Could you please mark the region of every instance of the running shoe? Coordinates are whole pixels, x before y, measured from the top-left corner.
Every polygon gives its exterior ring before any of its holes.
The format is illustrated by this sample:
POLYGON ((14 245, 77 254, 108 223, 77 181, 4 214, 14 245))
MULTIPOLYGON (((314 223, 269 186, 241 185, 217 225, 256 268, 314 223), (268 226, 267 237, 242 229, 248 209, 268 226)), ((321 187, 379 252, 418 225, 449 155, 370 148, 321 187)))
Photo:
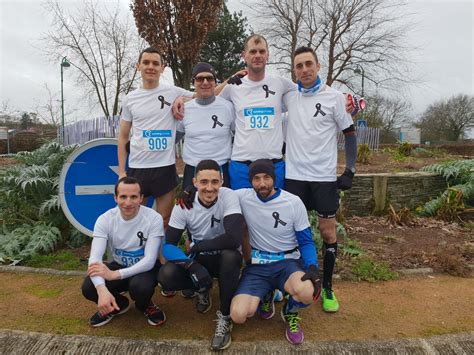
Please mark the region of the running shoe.
POLYGON ((322 297, 322 302, 323 310, 326 312, 332 313, 337 312, 339 308, 339 304, 335 295, 334 291, 330 290, 332 289, 326 289, 324 287, 321 293, 322 297))
POLYGON ((231 339, 232 321, 229 315, 225 316, 219 311, 217 311, 216 328, 214 335, 211 341, 211 350, 223 350, 229 347, 231 343, 231 339))
POLYGON ((151 302, 147 308, 144 313, 144 314, 147 318, 149 324, 155 326, 163 324, 166 321, 166 317, 164 313, 158 306, 151 302))
POLYGON ((115 316, 120 315, 126 312, 127 312, 130 307, 130 303, 128 299, 129 298, 124 297, 122 298, 117 298, 117 303, 120 308, 120 310, 114 310, 114 311, 107 314, 103 315, 99 312, 96 312, 90 319, 89 324, 93 327, 99 327, 104 325, 110 322, 115 316))
POLYGON ((210 296, 210 292, 211 291, 207 290, 202 292, 197 292, 197 297, 196 310, 200 313, 206 313, 210 309, 212 305, 212 301, 210 296))
POLYGON ((291 313, 289 312, 285 313, 286 305, 281 309, 281 318, 285 321, 286 325, 286 333, 285 331, 286 339, 292 344, 296 345, 302 343, 304 339, 304 334, 301 328, 300 324, 301 318, 297 312, 291 313))
POLYGON ((274 297, 275 291, 273 291, 268 294, 265 297, 260 303, 259 308, 259 313, 261 318, 264 319, 269 319, 273 317, 275 313, 274 297))

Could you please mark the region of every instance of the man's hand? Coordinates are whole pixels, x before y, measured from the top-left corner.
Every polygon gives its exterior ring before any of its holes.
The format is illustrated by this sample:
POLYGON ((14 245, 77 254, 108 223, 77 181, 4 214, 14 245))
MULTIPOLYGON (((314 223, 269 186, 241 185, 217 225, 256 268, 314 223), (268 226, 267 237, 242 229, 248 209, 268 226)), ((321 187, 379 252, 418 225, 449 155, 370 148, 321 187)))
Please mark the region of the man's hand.
POLYGON ((120 275, 119 271, 113 271, 108 268, 105 264, 96 262, 89 265, 87 272, 88 277, 93 277, 98 276, 103 278, 103 279, 111 281, 112 280, 116 280, 120 279, 120 275))
POLYGON ((344 191, 349 190, 352 186, 352 182, 354 175, 354 174, 350 169, 346 168, 343 174, 337 178, 337 188, 344 191))
POLYGON ((360 98, 355 95, 354 95, 350 93, 346 94, 346 104, 345 106, 346 112, 350 113, 353 118, 358 112, 360 110, 364 111, 365 110, 367 106, 367 102, 364 98, 360 98))
POLYGON ((180 120, 182 120, 184 117, 184 104, 185 102, 183 97, 177 97, 174 101, 172 107, 172 113, 175 119, 180 120))
POLYGON ((184 268, 188 273, 191 279, 198 290, 198 292, 202 292, 211 288, 212 286, 212 279, 208 271, 205 267, 191 259, 185 259, 187 260, 173 261, 178 265, 184 268))
POLYGON ((196 194, 197 190, 195 186, 193 185, 188 185, 182 192, 178 197, 176 201, 176 205, 178 205, 183 209, 192 209, 196 194))
POLYGON ((114 311, 115 310, 119 311, 121 309, 120 308, 117 304, 114 297, 113 296, 108 290, 105 285, 100 285, 97 287, 98 297, 98 309, 101 314, 102 315, 106 315, 114 311))
POLYGON ((313 296, 313 300, 315 301, 319 298, 321 291, 321 283, 320 272, 319 268, 315 265, 310 265, 303 276, 301 277, 301 281, 304 281, 309 280, 312 282, 314 289, 313 296))
POLYGON ((235 85, 239 85, 242 83, 241 79, 248 74, 247 70, 241 70, 237 72, 227 80, 227 84, 235 85))

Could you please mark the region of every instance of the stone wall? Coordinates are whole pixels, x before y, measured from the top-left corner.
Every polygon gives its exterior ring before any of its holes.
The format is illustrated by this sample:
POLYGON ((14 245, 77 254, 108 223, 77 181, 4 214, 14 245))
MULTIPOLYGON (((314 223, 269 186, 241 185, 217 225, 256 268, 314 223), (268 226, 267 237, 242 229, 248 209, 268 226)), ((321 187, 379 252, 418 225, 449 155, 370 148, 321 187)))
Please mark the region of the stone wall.
POLYGON ((366 216, 372 214, 380 214, 384 213, 390 204, 397 210, 403 207, 415 208, 436 197, 447 188, 447 184, 443 177, 435 174, 419 172, 415 173, 408 173, 378 174, 360 174, 355 176, 353 183, 353 188, 349 191, 345 192, 343 203, 346 215, 351 215, 366 216))

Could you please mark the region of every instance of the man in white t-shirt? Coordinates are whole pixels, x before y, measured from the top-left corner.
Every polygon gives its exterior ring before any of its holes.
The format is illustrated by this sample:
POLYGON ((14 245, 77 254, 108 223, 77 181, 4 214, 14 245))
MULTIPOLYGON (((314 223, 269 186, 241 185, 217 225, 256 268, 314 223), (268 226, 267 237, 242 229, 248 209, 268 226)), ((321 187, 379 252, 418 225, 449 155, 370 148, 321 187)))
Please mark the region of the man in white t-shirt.
POLYGON ((197 190, 191 209, 185 209, 178 205, 174 207, 166 233, 166 243, 163 247, 163 255, 168 261, 159 271, 158 280, 164 291, 193 290, 197 292, 198 300, 196 304, 197 311, 204 314, 211 308, 211 300, 209 290, 212 285, 211 276, 218 278, 220 302, 217 318, 216 330, 211 342, 211 349, 216 350, 222 350, 230 346, 232 323, 230 317, 230 306, 232 298, 238 285, 242 257, 239 249, 241 245, 243 219, 237 195, 233 190, 222 187, 222 177, 219 164, 213 160, 203 160, 197 164, 193 182, 197 190), (185 229, 191 233, 192 237, 191 247, 188 256, 177 246, 185 229))
POLYGON ((91 318, 89 322, 91 326, 98 327, 107 324, 114 316, 125 313, 129 308, 129 299, 121 293, 128 291, 137 309, 144 313, 150 325, 159 325, 165 322, 166 318, 163 312, 151 301, 156 284, 156 275, 160 265, 157 260, 158 252, 164 233, 162 217, 154 210, 140 204, 143 198, 139 181, 132 177, 122 177, 115 186, 115 199, 117 206, 104 213, 98 218, 94 228, 87 276, 82 285, 82 292, 85 298, 94 302, 98 305, 98 311, 91 318), (106 250, 110 251, 113 262, 104 264, 103 257, 106 250))
POLYGON ((240 282, 231 306, 231 316, 233 321, 240 324, 244 323, 248 317, 252 317, 260 306, 260 315, 266 319, 271 318, 275 312, 273 302, 271 310, 264 310, 267 315, 262 316, 262 305, 268 302, 267 297, 271 294, 269 299, 273 300, 273 290, 278 289, 283 290, 290 295, 282 309, 281 315, 286 324, 286 339, 293 344, 301 344, 304 338, 300 323, 301 318, 298 313, 298 309, 309 305, 318 298, 320 290, 319 270, 316 247, 312 237, 311 229, 305 207, 298 197, 274 186, 275 174, 272 162, 268 159, 260 159, 251 164, 249 170, 249 178, 254 189, 240 189, 236 191, 249 232, 251 249, 251 264, 244 268, 240 282))
MULTIPOLYGON (((248 178, 248 167, 251 162, 261 158, 271 159, 275 167, 276 178, 275 186, 282 188, 284 183, 284 176, 285 164, 282 158, 283 137, 282 122, 282 98, 284 94, 296 89, 295 84, 288 79, 278 76, 270 75, 265 73, 265 68, 268 61, 269 55, 267 42, 263 36, 255 34, 246 39, 244 47, 243 57, 246 64, 247 75, 239 80, 242 82, 238 85, 226 85, 219 95, 232 102, 236 111, 235 135, 231 159, 229 166, 230 181, 232 189, 251 188, 248 178)), ((234 83, 235 76, 229 83, 234 83)))
POLYGON ((196 98, 185 103, 184 118, 178 124, 177 131, 184 134, 184 140, 182 156, 185 163, 183 179, 183 190, 188 186, 192 185, 192 181, 195 174, 194 169, 199 162, 206 159, 215 160, 221 167, 224 179, 223 186, 229 187, 228 164, 231 156, 232 146, 232 133, 235 118, 234 109, 232 103, 214 94, 216 86, 216 74, 214 69, 210 64, 201 62, 195 65, 192 71, 192 78, 195 89, 196 98))
POLYGON ((165 226, 167 225, 174 201, 175 188, 178 183, 175 162, 175 145, 177 121, 173 117, 171 108, 174 101, 178 96, 192 97, 193 93, 178 87, 160 83, 159 79, 163 69, 161 56, 157 50, 151 47, 141 51, 138 61, 137 68, 141 75, 142 81, 142 86, 126 95, 122 101, 120 128, 118 143, 119 178, 126 175, 136 177, 142 184, 144 197, 152 196, 155 200, 157 210, 163 217, 165 226), (126 161, 127 155, 126 146, 130 137, 130 151, 128 165, 128 170, 126 170, 126 161))
POLYGON ((308 47, 299 47, 294 54, 294 71, 298 81, 298 91, 289 93, 283 98, 288 111, 286 142, 286 174, 285 189, 301 198, 308 210, 315 210, 319 218, 319 228, 323 242, 323 288, 322 292, 323 310, 327 312, 337 312, 339 305, 332 288, 332 278, 337 252, 336 223, 335 218, 339 203, 339 190, 351 189, 357 154, 357 146, 354 126, 352 118, 345 110, 346 99, 342 93, 322 83, 318 75, 320 64, 314 51, 308 47), (346 167, 344 173, 338 178, 336 174, 337 156, 337 135, 340 131, 344 132, 346 167))

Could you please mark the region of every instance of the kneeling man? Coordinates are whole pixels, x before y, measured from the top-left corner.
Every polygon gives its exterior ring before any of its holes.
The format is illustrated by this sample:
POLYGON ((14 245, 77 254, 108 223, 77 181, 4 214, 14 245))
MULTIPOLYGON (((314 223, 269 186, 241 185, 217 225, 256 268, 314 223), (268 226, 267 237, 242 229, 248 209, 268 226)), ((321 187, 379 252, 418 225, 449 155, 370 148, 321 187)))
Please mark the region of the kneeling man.
MULTIPOLYGON (((276 289, 284 290, 290 296, 283 307, 281 315, 286 324, 286 339, 293 344, 303 343, 304 335, 299 323, 301 319, 298 314, 298 309, 309 305, 319 297, 321 287, 320 282, 316 248, 312 238, 312 234, 305 207, 301 200, 296 196, 274 186, 275 178, 274 168, 271 160, 261 159, 252 163, 249 168, 249 177, 254 189, 242 189, 237 191, 245 220, 248 226, 251 250, 251 264, 244 268, 240 282, 231 306, 231 317, 234 322, 241 324, 254 315, 260 304, 267 302, 266 297, 276 289)), ((271 318, 272 314, 264 318, 271 318)))
POLYGON ((223 180, 219 164, 213 160, 203 160, 196 165, 193 183, 197 190, 190 209, 181 208, 179 204, 174 207, 166 233, 166 243, 163 247, 162 254, 168 261, 159 271, 158 280, 164 291, 193 290, 197 292, 198 300, 196 306, 197 312, 206 313, 211 307, 211 299, 209 293, 212 283, 212 277, 218 277, 220 301, 220 308, 217 312, 217 326, 210 345, 213 350, 221 350, 226 348, 230 345, 232 324, 230 317, 230 306, 232 298, 237 288, 242 260, 240 250, 242 239, 243 218, 238 199, 234 191, 222 186, 223 180), (192 235, 191 248, 187 257, 177 246, 185 229, 192 235))
POLYGON ((87 276, 82 285, 82 292, 85 298, 98 304, 98 312, 94 314, 90 320, 90 326, 98 327, 106 324, 115 316, 126 312, 129 308, 129 300, 121 293, 128 291, 130 296, 135 302, 136 308, 144 313, 150 325, 159 325, 165 322, 165 314, 151 301, 156 284, 156 274, 160 265, 157 259, 161 241, 164 235, 163 220, 160 214, 152 209, 141 205, 143 198, 139 181, 132 177, 122 177, 115 186, 115 199, 117 206, 106 212, 99 217, 94 227, 92 243, 87 276), (111 252, 113 260, 111 263, 103 263, 103 257, 107 248, 111 252))

